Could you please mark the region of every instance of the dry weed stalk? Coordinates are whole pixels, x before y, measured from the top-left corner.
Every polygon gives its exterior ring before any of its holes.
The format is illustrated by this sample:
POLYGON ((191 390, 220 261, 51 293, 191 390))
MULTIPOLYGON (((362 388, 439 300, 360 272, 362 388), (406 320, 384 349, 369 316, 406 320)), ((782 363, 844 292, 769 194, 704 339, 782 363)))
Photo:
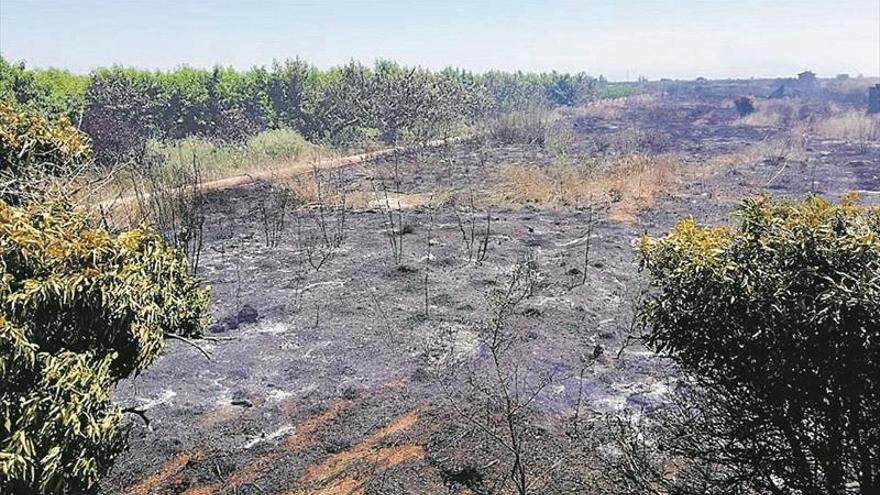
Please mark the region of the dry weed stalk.
POLYGON ((485 215, 485 228, 478 232, 478 224, 480 220, 477 213, 476 200, 476 195, 472 189, 466 194, 466 203, 462 205, 457 197, 453 209, 469 263, 481 264, 488 257, 488 246, 491 235, 491 210, 487 207, 485 215))
POLYGON ((526 495, 533 492, 540 478, 535 460, 540 455, 531 443, 532 436, 529 407, 554 380, 553 374, 538 374, 528 369, 527 361, 521 347, 525 337, 509 325, 509 319, 521 303, 534 292, 538 276, 535 258, 527 254, 512 269, 507 281, 485 295, 491 315, 480 328, 481 340, 488 354, 485 366, 468 367, 464 378, 465 392, 453 392, 447 383, 443 383, 445 394, 453 410, 463 419, 506 453, 504 462, 508 464, 503 483, 511 482, 517 494, 526 495))
POLYGON ((346 189, 342 183, 341 174, 337 176, 335 184, 329 185, 324 182, 318 168, 313 166, 310 182, 300 181, 295 193, 299 202, 303 205, 299 208, 297 218, 297 240, 299 249, 305 252, 308 262, 316 272, 335 256, 346 238, 346 218, 347 214, 346 189))
POLYGON ((880 141, 880 117, 876 116, 871 116, 858 112, 848 112, 840 115, 835 115, 819 121, 815 124, 815 129, 818 136, 826 138, 859 141, 863 142, 872 141, 880 141))
POLYGON ((192 273, 196 273, 198 269, 202 250, 206 200, 202 187, 201 167, 194 155, 191 166, 170 166, 164 169, 162 174, 156 168, 135 169, 131 178, 136 200, 136 219, 134 223, 147 223, 153 225, 168 244, 177 248, 186 254, 192 273))

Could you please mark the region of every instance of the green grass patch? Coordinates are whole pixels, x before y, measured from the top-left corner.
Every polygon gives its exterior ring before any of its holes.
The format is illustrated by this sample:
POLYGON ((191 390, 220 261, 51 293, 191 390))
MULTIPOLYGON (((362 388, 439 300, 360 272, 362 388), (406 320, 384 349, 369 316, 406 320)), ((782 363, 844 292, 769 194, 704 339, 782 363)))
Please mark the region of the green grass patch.
POLYGON ((320 155, 326 149, 308 141, 296 131, 289 129, 274 129, 262 132, 252 137, 242 144, 232 144, 218 143, 199 138, 191 138, 170 142, 150 141, 149 150, 162 158, 165 164, 191 163, 195 158, 205 178, 216 178, 237 173, 244 173, 284 162, 294 162, 312 159, 320 155))

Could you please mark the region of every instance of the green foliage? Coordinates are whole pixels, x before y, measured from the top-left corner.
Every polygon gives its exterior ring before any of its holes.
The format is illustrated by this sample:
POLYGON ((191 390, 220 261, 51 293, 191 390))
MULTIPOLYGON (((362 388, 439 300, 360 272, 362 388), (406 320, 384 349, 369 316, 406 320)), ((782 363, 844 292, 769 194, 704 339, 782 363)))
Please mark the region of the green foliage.
POLYGON ((294 160, 317 156, 321 148, 311 143, 295 131, 285 128, 267 130, 253 136, 243 143, 222 143, 202 138, 193 137, 171 141, 151 140, 148 144, 148 152, 161 158, 162 163, 155 168, 163 169, 179 164, 197 161, 206 177, 222 175, 231 171, 246 169, 250 167, 257 167, 286 159, 294 160))
POLYGON ((599 99, 608 99, 621 98, 640 94, 642 92, 637 88, 632 86, 620 84, 612 84, 601 80, 594 85, 594 98, 599 99))
POLYGON ((92 74, 86 96, 86 107, 83 117, 83 129, 92 137, 95 154, 99 162, 109 164, 144 159, 148 138, 158 134, 161 113, 163 108, 160 99, 160 88, 156 79, 152 73, 120 67, 99 70, 92 74))
POLYGON ((85 102, 84 97, 89 80, 87 76, 74 75, 67 71, 52 68, 45 70, 28 71, 23 63, 13 64, 0 57, 0 100, 28 107, 30 109, 46 113, 52 117, 65 116, 74 119, 81 113, 85 102))
POLYGON ((757 111, 755 104, 753 99, 747 96, 743 96, 734 100, 734 105, 737 112, 740 117, 745 117, 754 113, 757 111))
POLYGON ((189 274, 187 261, 177 251, 165 247, 158 235, 143 227, 113 237, 104 230, 90 228, 69 204, 59 202, 14 208, 0 203, 0 361, 0 493, 90 493, 122 448, 121 411, 109 401, 115 383, 146 368, 162 351, 166 332, 194 338, 202 334, 209 293, 189 274))
POLYGON ((854 197, 847 197, 838 205, 832 205, 815 196, 800 204, 764 197, 745 200, 738 212, 741 222, 738 229, 700 227, 691 219, 680 222, 666 237, 642 241, 643 265, 655 290, 644 306, 644 315, 651 328, 646 342, 653 348, 668 355, 711 393, 713 438, 700 444, 705 450, 688 452, 695 459, 711 459, 728 471, 728 482, 747 491, 799 494, 842 493, 876 493, 880 485, 880 251, 880 209, 856 206, 854 197))
POLYGON ((7 102, 0 101, 0 179, 2 186, 0 197, 9 203, 18 203, 33 190, 42 188, 44 179, 68 176, 76 172, 78 168, 91 164, 92 155, 88 136, 74 127, 65 115, 53 120, 16 107, 7 102))
POLYGON ((100 69, 87 76, 75 76, 59 70, 33 71, 0 59, 0 98, 22 103, 51 114, 83 115, 83 127, 90 136, 99 162, 109 164, 131 160, 144 161, 148 141, 196 138, 239 144, 268 128, 291 128, 311 140, 346 147, 377 137, 386 143, 422 141, 443 136, 485 118, 542 106, 577 106, 595 97, 598 83, 584 74, 490 72, 482 75, 452 68, 437 72, 381 60, 371 67, 355 62, 323 71, 299 59, 243 71, 219 66, 209 70, 183 67, 165 73, 120 67, 100 69))

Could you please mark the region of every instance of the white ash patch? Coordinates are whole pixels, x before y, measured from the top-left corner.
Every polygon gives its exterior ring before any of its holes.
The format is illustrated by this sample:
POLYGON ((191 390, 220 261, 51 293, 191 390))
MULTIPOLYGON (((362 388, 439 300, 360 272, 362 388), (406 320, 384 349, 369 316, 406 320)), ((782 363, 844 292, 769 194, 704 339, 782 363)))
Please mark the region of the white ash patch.
POLYGON ((438 324, 429 326, 428 335, 425 336, 420 354, 431 368, 435 368, 461 362, 475 353, 480 343, 479 334, 473 329, 461 324, 446 322, 442 322, 438 324))

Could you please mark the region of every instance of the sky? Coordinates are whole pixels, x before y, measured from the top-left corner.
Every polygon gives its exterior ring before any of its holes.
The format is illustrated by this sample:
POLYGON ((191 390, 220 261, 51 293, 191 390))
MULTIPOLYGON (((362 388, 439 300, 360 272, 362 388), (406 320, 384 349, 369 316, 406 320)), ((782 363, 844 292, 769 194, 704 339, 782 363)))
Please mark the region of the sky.
POLYGON ((242 0, 116 0, 106 1, 0 0, 0 53, 9 60, 25 60, 31 67, 60 67, 84 74, 95 67, 119 64, 164 70, 182 65, 208 67, 218 64, 246 68, 298 56, 323 68, 356 60, 369 63, 381 58, 429 68, 456 66, 477 71, 506 70, 583 72, 616 80, 707 77, 711 78, 788 76, 809 68, 823 77, 842 73, 876 75, 880 72, 880 0, 451 0, 441 1, 395 0, 254 1, 242 0))

